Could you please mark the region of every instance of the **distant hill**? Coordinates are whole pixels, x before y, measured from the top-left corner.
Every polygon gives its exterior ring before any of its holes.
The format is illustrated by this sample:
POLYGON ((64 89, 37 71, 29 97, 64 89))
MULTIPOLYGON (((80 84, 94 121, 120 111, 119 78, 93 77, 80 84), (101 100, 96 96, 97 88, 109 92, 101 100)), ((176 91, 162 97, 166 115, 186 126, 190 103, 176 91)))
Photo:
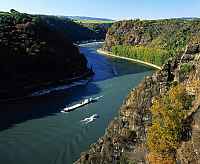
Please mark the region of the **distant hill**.
POLYGON ((98 18, 92 17, 78 16, 68 16, 66 17, 71 19, 75 20, 73 19, 78 20, 93 20, 106 21, 113 21, 115 20, 104 18, 98 18))
POLYGON ((110 19, 104 18, 98 18, 92 17, 78 16, 65 16, 65 18, 68 18, 78 23, 86 23, 99 24, 112 23, 115 21, 110 19))
POLYGON ((105 31, 106 30, 102 27, 97 28, 95 27, 88 28, 87 26, 83 26, 83 25, 70 19, 66 17, 54 16, 42 15, 41 18, 52 28, 58 31, 59 31, 60 34, 66 36, 73 42, 79 42, 93 40, 101 40, 105 39, 106 34, 107 30, 105 31))
POLYGON ((199 20, 200 18, 196 17, 181 17, 183 18, 179 18, 177 19, 190 20, 199 20))

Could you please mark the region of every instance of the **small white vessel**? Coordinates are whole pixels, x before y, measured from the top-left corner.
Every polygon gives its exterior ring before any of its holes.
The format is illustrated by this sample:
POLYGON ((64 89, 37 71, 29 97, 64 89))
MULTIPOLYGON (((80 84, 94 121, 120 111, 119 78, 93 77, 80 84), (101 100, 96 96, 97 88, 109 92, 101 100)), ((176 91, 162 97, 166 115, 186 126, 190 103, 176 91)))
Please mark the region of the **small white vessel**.
POLYGON ((95 114, 91 116, 80 121, 81 122, 86 124, 90 123, 94 121, 98 118, 99 118, 99 115, 97 114, 95 114))
POLYGON ((90 103, 94 102, 103 97, 104 96, 98 96, 100 97, 93 98, 89 98, 82 101, 81 103, 73 105, 69 107, 64 108, 61 112, 64 113, 72 111, 78 108, 86 105, 90 103))

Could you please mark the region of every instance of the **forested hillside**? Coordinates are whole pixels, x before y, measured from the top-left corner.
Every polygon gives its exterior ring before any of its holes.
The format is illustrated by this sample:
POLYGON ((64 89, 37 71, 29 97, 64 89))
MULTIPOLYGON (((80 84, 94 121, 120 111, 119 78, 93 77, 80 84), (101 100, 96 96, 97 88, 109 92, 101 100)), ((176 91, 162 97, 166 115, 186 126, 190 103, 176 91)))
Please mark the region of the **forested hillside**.
POLYGON ((99 38, 95 39, 98 40, 98 39, 103 41, 105 40, 108 29, 112 26, 113 23, 103 23, 99 22, 95 23, 93 22, 89 22, 85 21, 87 22, 77 21, 79 22, 75 21, 76 22, 82 26, 87 28, 95 32, 99 38))
MULTIPOLYGON (((88 71, 86 58, 80 53, 78 47, 74 46, 70 39, 68 35, 63 35, 62 31, 58 30, 50 23, 49 19, 40 16, 30 15, 11 10, 11 13, 0 13, 0 53, 1 51, 0 60, 0 72, 1 76, 0 85, 0 98, 7 98, 20 96, 24 96, 25 94, 48 84, 58 83, 60 79, 61 80, 79 76, 83 74, 88 71)), ((66 31, 70 31, 67 28, 66 31)))
POLYGON ((64 17, 41 15, 40 18, 48 24, 51 28, 56 30, 59 31, 60 34, 63 35, 67 36, 72 42, 79 42, 93 40, 104 40, 107 32, 108 28, 106 25, 100 24, 96 25, 90 24, 90 23, 86 25, 86 24, 79 23, 65 17, 64 17))
POLYGON ((184 51, 187 44, 198 42, 200 34, 200 20, 198 19, 191 20, 179 19, 171 19, 167 20, 137 20, 121 21, 114 23, 108 31, 104 47, 105 50, 112 51, 116 54, 122 56, 127 56, 133 58, 139 59, 148 62, 159 65, 162 65, 165 60, 175 55, 184 51), (156 53, 152 53, 152 49, 154 52, 156 53))

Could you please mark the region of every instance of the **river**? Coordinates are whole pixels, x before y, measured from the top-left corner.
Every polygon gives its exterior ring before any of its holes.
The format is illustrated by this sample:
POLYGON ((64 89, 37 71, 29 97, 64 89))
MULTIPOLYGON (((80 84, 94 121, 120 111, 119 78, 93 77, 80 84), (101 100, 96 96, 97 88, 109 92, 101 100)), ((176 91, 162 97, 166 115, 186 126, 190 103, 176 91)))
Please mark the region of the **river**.
POLYGON ((105 129, 113 118, 118 115, 118 111, 129 91, 136 86, 146 75, 150 75, 154 70, 148 67, 124 60, 103 56, 97 53, 96 49, 102 45, 98 43, 91 43, 89 44, 81 45, 80 49, 86 56, 95 73, 92 81, 87 86, 80 86, 69 89, 64 93, 38 98, 4 104, 0 104, 0 164, 70 164, 74 161, 79 158, 81 152, 87 150, 91 144, 104 134, 105 129), (70 113, 63 114, 60 111, 67 105, 78 102, 84 98, 100 96, 101 95, 105 96, 97 102, 78 109, 70 113), (97 113, 101 117, 95 121, 87 125, 80 123, 80 120, 97 113))

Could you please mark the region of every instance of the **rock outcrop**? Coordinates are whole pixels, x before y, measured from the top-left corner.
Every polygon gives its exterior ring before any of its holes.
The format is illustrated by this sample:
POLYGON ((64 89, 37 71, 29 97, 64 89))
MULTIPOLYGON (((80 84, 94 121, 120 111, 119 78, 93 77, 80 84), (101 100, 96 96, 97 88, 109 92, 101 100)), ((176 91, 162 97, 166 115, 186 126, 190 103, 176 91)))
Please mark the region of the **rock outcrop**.
POLYGON ((191 44, 188 48, 186 52, 192 54, 193 58, 194 59, 189 61, 193 66, 193 70, 190 74, 185 81, 189 93, 195 96, 195 99, 193 103, 193 108, 188 119, 188 125, 190 129, 189 134, 189 138, 185 141, 183 141, 180 147, 177 151, 177 159, 180 163, 187 164, 191 163, 198 164, 200 163, 200 88, 199 84, 200 76, 200 64, 199 66, 200 60, 200 50, 197 50, 197 48, 200 44, 195 44, 192 46, 191 44))
POLYGON ((199 29, 200 21, 198 20, 187 20, 189 21, 178 19, 171 19, 167 20, 133 20, 121 21, 114 23, 110 29, 108 31, 105 42, 104 49, 109 51, 111 50, 113 46, 120 45, 143 46, 147 47, 151 47, 165 49, 169 50, 170 52, 178 50, 183 50, 187 44, 191 37, 196 36, 198 32, 199 34, 200 28, 199 29))

